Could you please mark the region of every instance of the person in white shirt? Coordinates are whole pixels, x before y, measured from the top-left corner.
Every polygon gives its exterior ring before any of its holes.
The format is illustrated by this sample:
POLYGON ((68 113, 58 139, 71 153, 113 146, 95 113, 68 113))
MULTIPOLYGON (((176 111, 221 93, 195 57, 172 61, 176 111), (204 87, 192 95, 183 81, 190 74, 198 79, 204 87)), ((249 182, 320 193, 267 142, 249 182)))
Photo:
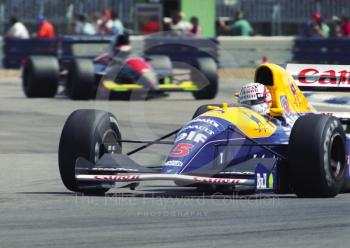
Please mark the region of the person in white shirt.
POLYGON ((7 38, 12 38, 25 39, 29 39, 30 37, 29 33, 27 29, 22 22, 21 22, 15 17, 11 17, 10 20, 11 26, 6 35, 7 38))
POLYGON ((173 16, 172 21, 171 30, 175 32, 176 34, 181 35, 185 35, 189 34, 192 27, 192 26, 189 22, 185 20, 184 15, 184 14, 180 12, 178 13, 177 13, 173 16))
POLYGON ((88 21, 88 18, 84 15, 79 15, 78 17, 78 21, 76 24, 75 30, 76 34, 85 35, 95 35, 96 33, 96 31, 94 25, 88 21))
POLYGON ((118 16, 119 15, 115 12, 112 12, 111 14, 111 18, 106 24, 106 28, 108 29, 109 33, 114 35, 116 36, 124 34, 124 27, 118 16))

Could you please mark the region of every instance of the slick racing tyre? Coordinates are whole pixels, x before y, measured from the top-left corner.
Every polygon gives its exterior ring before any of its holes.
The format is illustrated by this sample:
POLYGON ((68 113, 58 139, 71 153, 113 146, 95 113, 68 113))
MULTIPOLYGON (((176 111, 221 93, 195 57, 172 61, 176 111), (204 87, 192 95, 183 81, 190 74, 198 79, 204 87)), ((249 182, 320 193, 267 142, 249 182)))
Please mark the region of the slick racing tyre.
POLYGON ((208 111, 208 106, 213 106, 220 107, 223 105, 221 104, 207 104, 203 105, 200 105, 202 106, 198 107, 194 114, 192 118, 193 119, 204 113, 208 112, 209 110, 208 111))
POLYGON ((68 97, 74 100, 86 100, 91 99, 95 84, 95 71, 93 62, 89 60, 85 59, 74 59, 71 67, 69 73, 67 81, 66 90, 68 97))
POLYGON ((218 90, 218 70, 216 62, 210 58, 200 58, 195 61, 194 67, 191 73, 192 81, 199 86, 199 90, 193 92, 193 96, 197 99, 212 99, 216 97, 218 90))
POLYGON ((297 197, 334 197, 340 192, 344 184, 345 176, 346 157, 345 146, 345 132, 339 120, 335 117, 323 115, 309 114, 299 118, 295 123, 292 129, 290 137, 288 153, 288 169, 291 176, 292 186, 297 197))
POLYGON ((27 61, 23 68, 22 79, 22 85, 24 93, 27 97, 32 98, 50 98, 55 96, 57 91, 60 73, 59 72, 59 65, 57 59, 53 57, 45 56, 30 56, 27 61))
POLYGON ((75 177, 75 165, 76 161, 80 156, 95 164, 100 157, 105 153, 113 152, 114 153, 121 153, 122 149, 122 144, 118 141, 121 140, 121 136, 116 118, 110 113, 103 111, 86 109, 88 110, 76 110, 69 116, 64 126, 61 136, 59 146, 59 167, 61 178, 66 188, 72 191, 94 194, 102 194, 109 190, 101 187, 95 182, 80 182, 78 183, 75 177), (112 147, 112 151, 107 149, 112 147))

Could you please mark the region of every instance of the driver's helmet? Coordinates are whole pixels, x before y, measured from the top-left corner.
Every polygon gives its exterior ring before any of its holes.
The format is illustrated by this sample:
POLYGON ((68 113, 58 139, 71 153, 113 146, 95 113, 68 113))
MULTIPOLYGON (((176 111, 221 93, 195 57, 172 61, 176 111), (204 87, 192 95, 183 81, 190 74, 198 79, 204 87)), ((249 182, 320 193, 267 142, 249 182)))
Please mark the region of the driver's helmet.
POLYGON ((258 83, 248 83, 242 87, 240 92, 239 95, 239 99, 238 101, 239 103, 248 107, 254 111, 262 115, 267 115, 269 112, 271 106, 272 100, 271 95, 267 87, 262 84, 258 83))

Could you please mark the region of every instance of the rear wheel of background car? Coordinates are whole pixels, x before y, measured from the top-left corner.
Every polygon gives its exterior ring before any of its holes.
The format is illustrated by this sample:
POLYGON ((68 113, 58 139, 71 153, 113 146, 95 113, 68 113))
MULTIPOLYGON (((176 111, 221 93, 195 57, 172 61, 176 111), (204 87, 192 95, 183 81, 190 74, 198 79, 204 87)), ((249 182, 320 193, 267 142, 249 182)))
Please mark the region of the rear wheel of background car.
POLYGON ((191 73, 192 81, 200 87, 200 90, 193 92, 193 96, 197 99, 212 99, 216 97, 218 90, 218 70, 216 62, 210 58, 198 58, 195 63, 191 73))
POLYGON ((209 110, 208 111, 208 106, 213 106, 220 107, 223 105, 221 104, 207 104, 203 105, 200 105, 202 106, 198 107, 194 114, 192 118, 193 119, 204 113, 208 112, 209 110))
POLYGON ((66 89, 68 97, 74 100, 87 100, 91 98, 94 90, 95 78, 95 71, 93 62, 91 60, 83 59, 74 59, 70 69, 67 81, 66 89))
POLYGON ((121 153, 122 149, 122 146, 120 142, 121 136, 116 118, 110 113, 103 111, 86 109, 88 110, 75 110, 68 118, 65 124, 61 135, 59 147, 59 167, 61 178, 66 188, 72 191, 94 194, 100 194, 105 193, 109 189, 101 188, 94 189, 82 188, 85 187, 96 185, 96 182, 80 182, 78 183, 75 177, 75 165, 77 158, 82 157, 86 159, 92 163, 96 163, 99 158, 105 153, 121 153), (109 147, 113 150, 108 150, 109 147))
POLYGON ((288 153, 288 167, 291 177, 292 186, 294 191, 298 197, 334 197, 340 192, 344 184, 345 176, 346 157, 345 146, 345 132, 339 120, 334 117, 323 115, 310 114, 301 117, 296 121, 292 129, 290 137, 288 153))
POLYGON ((23 68, 22 80, 22 84, 23 90, 26 96, 34 98, 35 97, 54 97, 57 91, 59 78, 59 65, 57 59, 53 57, 45 56, 30 56, 23 68))

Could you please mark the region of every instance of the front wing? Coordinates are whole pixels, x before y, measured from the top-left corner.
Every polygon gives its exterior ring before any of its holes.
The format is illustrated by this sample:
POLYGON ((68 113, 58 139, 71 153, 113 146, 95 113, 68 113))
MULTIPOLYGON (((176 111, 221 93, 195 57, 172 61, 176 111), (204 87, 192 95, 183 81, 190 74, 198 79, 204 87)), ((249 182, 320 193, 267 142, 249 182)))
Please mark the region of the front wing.
MULTIPOLYGON (((176 84, 175 83, 163 84, 158 85, 157 89, 151 90, 151 91, 172 92, 189 92, 198 91, 199 89, 197 85, 190 81, 183 81, 183 82, 176 84)), ((138 90, 145 90, 149 91, 150 89, 140 84, 133 83, 125 84, 118 84, 112 81, 103 81, 103 86, 107 89, 111 91, 120 92, 124 92, 138 90)))
POLYGON ((94 164, 87 160, 81 157, 77 159, 75 169, 75 177, 78 182, 89 181, 89 187, 104 188, 122 187, 144 181, 166 181, 181 182, 181 185, 218 185, 227 186, 234 189, 245 188, 253 188, 259 191, 259 185, 263 186, 264 173, 266 174, 265 187, 261 187, 260 189, 273 190, 273 183, 267 181, 269 177, 267 173, 271 173, 271 170, 259 165, 255 167, 255 171, 247 172, 233 171, 228 168, 220 173, 212 176, 180 174, 167 174, 161 172, 161 167, 145 167, 138 164, 125 154, 105 154, 94 164))

